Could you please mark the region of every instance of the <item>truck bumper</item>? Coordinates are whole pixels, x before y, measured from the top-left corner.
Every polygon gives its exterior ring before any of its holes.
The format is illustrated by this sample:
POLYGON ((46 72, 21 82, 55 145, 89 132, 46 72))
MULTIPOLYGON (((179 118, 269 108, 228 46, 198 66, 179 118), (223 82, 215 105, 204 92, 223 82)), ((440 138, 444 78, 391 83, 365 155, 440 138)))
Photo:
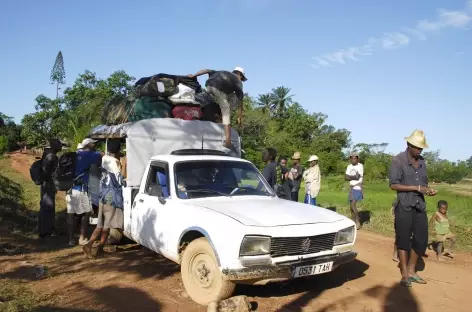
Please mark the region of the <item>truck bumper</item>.
POLYGON ((223 269, 222 272, 227 280, 236 281, 255 280, 278 279, 289 279, 293 277, 293 273, 297 266, 306 266, 329 262, 333 261, 333 270, 340 265, 353 261, 357 257, 357 252, 350 251, 343 253, 318 257, 299 261, 295 261, 273 265, 261 265, 234 270, 230 269, 223 269))

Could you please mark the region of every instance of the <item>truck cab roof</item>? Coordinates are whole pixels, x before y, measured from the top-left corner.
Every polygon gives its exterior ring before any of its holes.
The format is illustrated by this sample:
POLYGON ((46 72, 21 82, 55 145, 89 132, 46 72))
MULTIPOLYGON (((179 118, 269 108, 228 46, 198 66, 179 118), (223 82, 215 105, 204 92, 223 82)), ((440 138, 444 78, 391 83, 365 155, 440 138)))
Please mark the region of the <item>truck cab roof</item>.
POLYGON ((151 161, 164 161, 170 163, 174 163, 184 161, 200 161, 204 160, 217 161, 233 161, 250 163, 249 161, 235 157, 230 156, 216 155, 175 155, 164 154, 160 155, 156 155, 150 158, 151 161))

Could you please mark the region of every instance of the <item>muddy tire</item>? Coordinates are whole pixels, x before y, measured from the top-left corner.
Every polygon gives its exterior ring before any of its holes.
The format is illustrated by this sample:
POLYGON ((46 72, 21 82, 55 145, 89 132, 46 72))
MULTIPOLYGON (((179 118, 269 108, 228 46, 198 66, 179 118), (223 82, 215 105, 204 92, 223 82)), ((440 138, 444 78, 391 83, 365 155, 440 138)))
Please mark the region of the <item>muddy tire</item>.
POLYGON ((205 306, 213 301, 217 301, 229 298, 232 294, 236 286, 234 283, 224 280, 212 248, 206 238, 198 238, 190 243, 184 251, 181 264, 181 275, 184 286, 187 293, 193 301, 205 306))

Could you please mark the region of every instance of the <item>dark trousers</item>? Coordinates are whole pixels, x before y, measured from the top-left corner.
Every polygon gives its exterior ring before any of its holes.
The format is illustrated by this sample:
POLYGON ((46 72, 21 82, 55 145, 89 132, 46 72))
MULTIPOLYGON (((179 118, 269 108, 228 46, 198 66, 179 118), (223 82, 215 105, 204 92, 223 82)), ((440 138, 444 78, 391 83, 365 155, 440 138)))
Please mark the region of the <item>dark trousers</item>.
POLYGON ((54 229, 55 217, 55 204, 56 190, 54 186, 51 182, 46 182, 41 185, 40 190, 41 195, 39 217, 39 235, 43 237, 52 234, 54 229))
POLYGON ((299 191, 295 191, 294 193, 292 190, 291 195, 291 200, 297 202, 298 202, 299 198, 299 191))
POLYGON ((395 222, 396 244, 397 248, 401 250, 405 250, 409 251, 411 247, 419 256, 423 256, 427 248, 428 238, 428 223, 426 211, 419 210, 414 208, 408 210, 398 204, 395 210, 395 222))

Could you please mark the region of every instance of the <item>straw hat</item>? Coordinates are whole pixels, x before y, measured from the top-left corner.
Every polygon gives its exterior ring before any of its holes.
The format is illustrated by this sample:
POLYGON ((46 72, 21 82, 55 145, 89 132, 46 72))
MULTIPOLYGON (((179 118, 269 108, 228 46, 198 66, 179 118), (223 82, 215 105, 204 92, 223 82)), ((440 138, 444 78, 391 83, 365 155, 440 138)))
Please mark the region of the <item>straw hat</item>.
POLYGON ((301 153, 299 152, 295 152, 292 157, 292 160, 300 160, 301 158, 301 153))
POLYGON ((422 149, 427 148, 429 147, 427 143, 426 144, 426 139, 423 131, 419 130, 416 129, 409 137, 405 137, 405 140, 409 143, 414 146, 422 149))
POLYGON ((310 156, 309 160, 307 161, 309 162, 316 161, 320 158, 317 157, 319 156, 314 155, 310 156))

